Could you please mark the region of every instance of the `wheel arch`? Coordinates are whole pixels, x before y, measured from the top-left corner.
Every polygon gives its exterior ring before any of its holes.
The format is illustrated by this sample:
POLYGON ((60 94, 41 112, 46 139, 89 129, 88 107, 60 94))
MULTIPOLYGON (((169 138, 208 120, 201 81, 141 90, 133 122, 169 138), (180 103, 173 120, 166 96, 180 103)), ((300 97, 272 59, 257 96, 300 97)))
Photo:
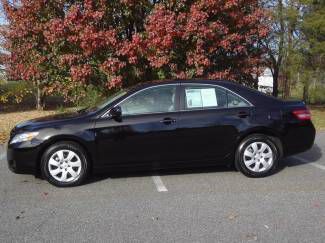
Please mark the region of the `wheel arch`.
POLYGON ((236 151, 238 147, 245 138, 254 134, 259 134, 268 136, 275 144, 279 150, 280 156, 281 157, 283 157, 284 153, 283 149, 284 149, 283 143, 283 139, 280 133, 269 128, 265 127, 259 127, 257 128, 251 129, 241 134, 237 142, 235 149, 236 147, 236 151))
POLYGON ((42 146, 42 147, 37 157, 36 165, 35 176, 40 176, 41 174, 41 163, 42 157, 47 149, 51 146, 57 143, 62 142, 70 142, 78 144, 85 152, 87 154, 85 154, 87 158, 89 163, 90 173, 92 172, 93 166, 93 156, 85 142, 78 138, 79 137, 71 136, 56 136, 51 138, 42 146))

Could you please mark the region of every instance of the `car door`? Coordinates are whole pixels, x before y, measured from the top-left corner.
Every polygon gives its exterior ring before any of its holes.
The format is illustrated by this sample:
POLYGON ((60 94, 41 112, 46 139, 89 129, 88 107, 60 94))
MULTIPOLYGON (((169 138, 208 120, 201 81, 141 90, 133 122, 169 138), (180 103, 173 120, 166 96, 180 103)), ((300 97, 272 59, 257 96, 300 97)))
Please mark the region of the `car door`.
POLYGON ((240 131, 245 125, 250 116, 251 105, 247 101, 233 93, 221 87, 210 85, 183 84, 181 90, 181 109, 178 121, 179 135, 182 139, 181 143, 180 152, 183 156, 183 160, 187 163, 190 161, 222 161, 226 158, 234 153, 236 141, 240 131))
POLYGON ((96 124, 97 147, 100 163, 103 166, 148 165, 159 166, 160 162, 167 159, 172 160, 176 148, 177 138, 175 135, 177 124, 179 105, 179 84, 169 84, 167 85, 159 85, 147 88, 137 92, 118 104, 121 108, 122 114, 121 120, 115 120, 110 118, 100 119, 96 124))

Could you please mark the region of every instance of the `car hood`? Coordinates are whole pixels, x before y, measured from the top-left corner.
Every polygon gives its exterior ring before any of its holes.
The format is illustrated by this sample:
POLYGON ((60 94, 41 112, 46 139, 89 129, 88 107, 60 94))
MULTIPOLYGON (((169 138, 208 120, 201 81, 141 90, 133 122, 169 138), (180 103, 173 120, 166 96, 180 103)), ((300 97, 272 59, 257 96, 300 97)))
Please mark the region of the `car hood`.
POLYGON ((89 113, 69 112, 67 113, 63 113, 52 115, 42 117, 22 122, 16 125, 14 129, 17 133, 18 129, 19 131, 24 130, 35 130, 46 126, 57 125, 78 119, 86 116, 90 114, 89 113))

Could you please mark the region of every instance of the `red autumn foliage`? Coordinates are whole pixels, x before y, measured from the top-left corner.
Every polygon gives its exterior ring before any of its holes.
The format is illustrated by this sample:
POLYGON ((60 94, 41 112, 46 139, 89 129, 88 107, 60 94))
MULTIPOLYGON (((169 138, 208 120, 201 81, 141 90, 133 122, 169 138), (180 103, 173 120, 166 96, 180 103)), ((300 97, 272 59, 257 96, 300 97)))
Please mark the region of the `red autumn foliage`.
POLYGON ((206 1, 200 0, 178 11, 172 11, 163 5, 157 5, 152 13, 148 18, 146 29, 148 33, 147 44, 149 50, 147 56, 150 62, 151 66, 158 68, 164 68, 175 74, 176 77, 189 78, 194 77, 223 78, 230 79, 247 83, 252 82, 252 75, 257 74, 262 52, 257 47, 258 41, 266 36, 267 28, 261 24, 263 13, 257 6, 257 2, 252 0, 248 1, 222 1, 220 0, 206 1))
POLYGON ((71 1, 63 0, 22 0, 15 7, 6 0, 2 0, 9 24, 4 34, 6 41, 6 48, 10 51, 10 55, 4 59, 8 71, 13 78, 29 80, 46 80, 43 86, 57 85, 59 81, 69 79, 83 85, 93 84, 105 88, 112 88, 159 78, 225 78, 253 85, 261 63, 262 52, 257 43, 267 35, 267 27, 263 25, 264 12, 258 7, 257 0, 201 0, 159 1, 141 0, 137 1, 125 0, 114 0, 110 1, 98 0, 71 1))

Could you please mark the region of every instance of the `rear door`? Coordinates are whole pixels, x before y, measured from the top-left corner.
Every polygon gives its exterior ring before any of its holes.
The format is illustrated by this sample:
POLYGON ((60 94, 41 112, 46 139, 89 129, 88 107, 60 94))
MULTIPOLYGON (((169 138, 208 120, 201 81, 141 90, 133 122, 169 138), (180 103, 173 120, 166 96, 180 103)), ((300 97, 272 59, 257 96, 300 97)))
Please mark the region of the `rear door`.
POLYGON ((251 105, 246 100, 227 90, 221 87, 213 85, 208 85, 182 84, 181 89, 181 109, 178 122, 179 135, 182 140, 179 154, 183 156, 183 162, 196 161, 221 161, 228 156, 233 154, 238 136, 241 129, 245 127, 250 116, 251 105))

